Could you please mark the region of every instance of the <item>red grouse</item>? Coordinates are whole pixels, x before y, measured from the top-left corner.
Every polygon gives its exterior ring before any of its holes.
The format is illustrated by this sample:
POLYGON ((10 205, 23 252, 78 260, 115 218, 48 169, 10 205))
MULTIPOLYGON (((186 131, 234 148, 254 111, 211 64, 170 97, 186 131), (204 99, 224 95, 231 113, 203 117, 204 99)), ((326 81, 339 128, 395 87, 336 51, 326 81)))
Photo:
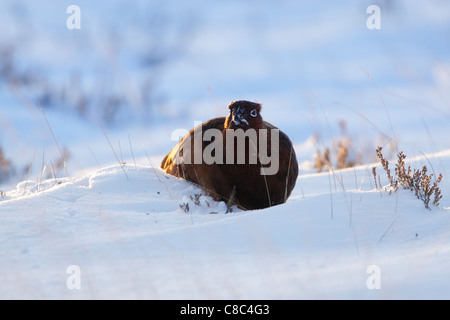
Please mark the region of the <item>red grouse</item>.
POLYGON ((166 155, 161 164, 161 168, 168 174, 188 180, 200 186, 217 201, 225 201, 228 205, 234 204, 245 210, 266 208, 286 202, 295 185, 298 174, 298 165, 294 148, 288 136, 271 124, 263 120, 260 114, 261 110, 261 104, 246 101, 234 101, 228 107, 230 112, 228 116, 210 120, 194 128, 180 140, 178 144, 166 155))

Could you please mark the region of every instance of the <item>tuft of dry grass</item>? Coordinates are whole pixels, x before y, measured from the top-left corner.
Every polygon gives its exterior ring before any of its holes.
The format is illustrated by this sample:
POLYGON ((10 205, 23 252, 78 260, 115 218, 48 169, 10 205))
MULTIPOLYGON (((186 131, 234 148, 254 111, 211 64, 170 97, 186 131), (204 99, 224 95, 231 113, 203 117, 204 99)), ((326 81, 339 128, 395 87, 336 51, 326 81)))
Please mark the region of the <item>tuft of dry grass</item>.
POLYGON ((317 172, 322 172, 325 168, 325 170, 331 167, 332 167, 331 161, 330 158, 330 153, 329 148, 325 148, 323 152, 317 151, 316 156, 314 160, 314 166, 317 172))
POLYGON ((200 206, 200 197, 203 195, 201 194, 193 194, 195 195, 190 195, 191 202, 192 201, 193 201, 195 205, 200 206))
POLYGON ((186 213, 188 213, 190 209, 189 207, 189 203, 183 203, 178 206, 186 213))
POLYGON ((316 155, 313 161, 313 165, 317 172, 320 172, 332 169, 343 169, 353 167, 362 163, 362 159, 363 157, 361 153, 355 151, 352 145, 351 138, 348 136, 346 128, 347 128, 345 121, 340 121, 339 125, 341 129, 341 136, 335 140, 333 137, 333 148, 324 147, 322 151, 317 149, 316 155))
MULTIPOLYGON (((57 178, 56 177, 57 175, 61 170, 66 168, 66 164, 68 160, 70 157, 70 151, 65 147, 63 147, 61 151, 61 153, 60 157, 57 158, 55 162, 51 162, 52 165, 53 177, 57 178)), ((47 178, 49 178, 52 176, 48 175, 47 178)))
MULTIPOLYGON (((395 174, 393 177, 389 168, 389 162, 384 157, 382 153, 382 147, 378 147, 376 151, 378 157, 390 183, 390 192, 397 191, 400 185, 404 189, 408 189, 415 193, 416 197, 424 202, 426 208, 430 210, 430 202, 438 208, 442 196, 441 191, 438 185, 442 180, 442 174, 441 172, 433 182, 434 174, 428 174, 428 169, 425 165, 420 169, 412 169, 409 165, 406 169, 406 164, 405 162, 406 156, 402 150, 397 155, 397 162, 395 166, 395 174)), ((372 167, 372 171, 375 181, 376 188, 378 188, 376 181, 376 167, 372 167)))
POLYGON ((5 157, 4 153, 2 148, 0 146, 0 183, 9 179, 13 174, 14 169, 10 160, 5 157))
POLYGON ((52 128, 47 118, 44 110, 38 98, 36 97, 39 107, 42 113, 44 119, 47 125, 52 136, 56 146, 60 154, 62 162, 62 166, 65 170, 66 176, 69 177, 69 176, 66 165, 66 159, 68 158, 68 154, 64 155, 60 147, 52 128))
MULTIPOLYGON (((197 194, 191 195, 189 196, 190 200, 194 205, 199 206, 201 205, 200 199, 202 196, 201 192, 197 194)), ((190 212, 190 207, 189 202, 186 202, 179 205, 179 207, 186 213, 190 212)), ((207 201, 207 206, 209 206, 209 204, 207 201)))

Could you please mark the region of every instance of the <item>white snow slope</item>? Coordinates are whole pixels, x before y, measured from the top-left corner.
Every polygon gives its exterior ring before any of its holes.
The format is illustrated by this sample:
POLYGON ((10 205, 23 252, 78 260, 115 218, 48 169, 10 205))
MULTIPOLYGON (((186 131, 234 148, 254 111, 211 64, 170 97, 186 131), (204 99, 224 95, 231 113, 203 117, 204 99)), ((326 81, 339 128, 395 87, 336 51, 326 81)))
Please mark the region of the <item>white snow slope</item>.
MULTIPOLYGON (((170 1, 98 1, 1 0, 0 9, 0 148, 17 172, 9 181, 0 181, 0 299, 302 299, 450 299, 450 139, 450 2, 445 0, 419 1, 310 1, 284 0, 279 2, 174 0, 170 1), (240 99, 262 102, 264 119, 279 127, 293 140, 300 166, 300 176, 288 203, 264 210, 226 213, 225 205, 202 195, 197 206, 195 196, 200 190, 186 182, 165 176, 156 165, 175 143, 170 137, 178 128, 191 129, 196 122, 226 115, 229 102, 240 99), (351 153, 364 156, 363 163, 372 162, 376 147, 383 146, 389 159, 396 146, 408 155, 407 164, 419 169, 424 165, 437 174, 443 172, 441 205, 430 210, 407 189, 391 194, 375 187, 370 165, 329 173, 312 174, 311 164, 317 151, 335 147, 343 135, 351 142, 351 153), (68 4, 78 4, 81 10, 81 30, 69 30, 66 24, 68 4), (367 29, 368 7, 375 4, 381 7, 381 30, 367 29), (70 152, 66 170, 52 170, 61 158, 59 148, 70 152), (39 98, 46 115, 45 120, 35 98, 39 98), (189 204, 188 213, 179 206, 189 204), (114 114, 115 101, 121 107, 114 114), (122 168, 116 159, 128 163, 122 168), (56 179, 42 181, 47 175, 56 179)), ((388 184, 379 165, 383 186, 388 184)))
MULTIPOLYGON (((96 171, 79 179, 48 180, 39 185, 22 183, 0 201, 0 266, 1 298, 57 299, 282 299, 387 299, 450 298, 450 210, 448 179, 442 183, 444 197, 440 207, 429 210, 407 189, 392 194, 375 188, 370 166, 328 173, 299 176, 294 192, 286 204, 263 210, 251 211, 236 210, 226 215, 225 203, 216 203, 203 194, 196 205, 194 195, 201 193, 198 188, 188 183, 166 175, 158 168, 130 165, 118 165, 96 171), (79 267, 79 289, 69 286, 72 275, 70 265, 79 267), (179 205, 189 203, 189 212, 184 212, 179 205), (380 288, 372 287, 376 282, 380 288)), ((438 171, 437 158, 444 167, 450 165, 450 151, 409 162, 414 165, 433 163, 438 171)))

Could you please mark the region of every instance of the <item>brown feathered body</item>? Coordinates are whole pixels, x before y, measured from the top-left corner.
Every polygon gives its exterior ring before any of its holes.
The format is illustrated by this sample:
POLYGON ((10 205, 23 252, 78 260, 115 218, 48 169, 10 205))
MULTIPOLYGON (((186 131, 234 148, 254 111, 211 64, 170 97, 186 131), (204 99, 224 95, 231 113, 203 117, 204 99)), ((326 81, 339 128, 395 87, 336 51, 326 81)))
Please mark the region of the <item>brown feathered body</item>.
POLYGON ((292 144, 288 136, 271 124, 263 120, 260 114, 262 105, 247 101, 234 101, 228 107, 231 113, 226 117, 216 118, 208 121, 194 128, 182 138, 178 144, 166 155, 161 164, 161 168, 168 174, 185 179, 198 185, 216 200, 234 204, 245 210, 266 208, 286 202, 295 185, 298 174, 298 165, 296 155, 292 144), (262 174, 261 168, 269 168, 271 164, 264 161, 260 158, 260 151, 261 141, 267 143, 266 154, 271 157, 271 142, 278 142, 278 168, 274 174, 262 174), (205 152, 205 147, 210 149, 217 138, 195 140, 196 137, 203 137, 209 129, 214 129, 222 135, 221 150, 208 150, 216 161, 195 160, 194 153, 205 152), (248 129, 253 129, 256 134, 256 140, 245 139, 245 150, 234 139, 234 148, 227 146, 228 140, 227 131, 231 130, 237 132, 242 129, 241 133, 249 133, 248 129), (278 141, 272 138, 273 130, 278 130, 278 141), (262 132, 267 133, 265 137, 261 137, 262 132), (239 154, 242 158, 239 162, 239 154))

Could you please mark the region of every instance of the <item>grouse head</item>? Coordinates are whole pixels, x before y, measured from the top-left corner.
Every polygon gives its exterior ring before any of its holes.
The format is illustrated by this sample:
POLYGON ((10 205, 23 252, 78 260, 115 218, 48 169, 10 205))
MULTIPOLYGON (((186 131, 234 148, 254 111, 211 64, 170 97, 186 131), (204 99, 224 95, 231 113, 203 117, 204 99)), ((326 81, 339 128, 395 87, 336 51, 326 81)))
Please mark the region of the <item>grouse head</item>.
POLYGON ((224 125, 225 129, 241 129, 246 130, 250 128, 257 129, 263 128, 263 120, 260 114, 261 110, 261 105, 257 103, 241 100, 230 103, 228 107, 230 111, 230 113, 227 117, 224 125))

